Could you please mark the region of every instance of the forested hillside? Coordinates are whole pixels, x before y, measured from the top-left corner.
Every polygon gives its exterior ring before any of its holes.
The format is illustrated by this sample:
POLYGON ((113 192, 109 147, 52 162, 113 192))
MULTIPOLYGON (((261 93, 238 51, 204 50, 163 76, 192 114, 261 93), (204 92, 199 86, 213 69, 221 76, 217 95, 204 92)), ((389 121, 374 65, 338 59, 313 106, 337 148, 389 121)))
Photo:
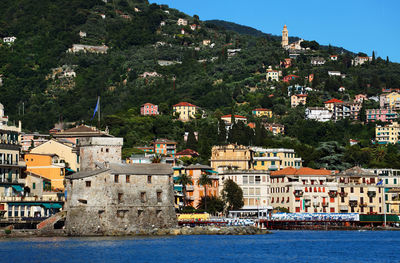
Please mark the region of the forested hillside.
MULTIPOLYGON (((299 77, 289 83, 266 81, 266 69, 270 66, 279 66, 282 60, 289 57, 288 52, 281 48, 280 38, 243 28, 242 34, 229 30, 215 23, 204 22, 197 16, 192 17, 163 5, 150 4, 146 1, 130 0, 74 0, 70 1, 56 0, 31 1, 27 0, 2 0, 0 4, 0 37, 17 37, 13 44, 2 43, 0 49, 0 72, 4 84, 0 88, 0 100, 11 120, 22 120, 24 129, 32 131, 48 131, 57 121, 95 123, 91 120, 97 97, 101 95, 102 128, 108 127, 113 134, 125 138, 125 154, 129 154, 135 146, 146 144, 155 138, 165 137, 178 141, 180 149, 184 148, 183 133, 199 131, 199 141, 194 146, 201 154, 199 161, 207 162, 212 145, 228 143, 220 131, 218 117, 232 113, 243 115, 257 123, 251 112, 252 108, 260 107, 273 109, 274 121, 285 124, 286 136, 273 136, 260 129, 258 124, 255 130, 245 126, 236 125, 228 137, 228 141, 242 144, 294 148, 305 161, 305 165, 340 168, 355 164, 383 166, 399 156, 398 149, 379 149, 370 143, 374 133, 374 125, 364 125, 347 121, 322 123, 304 120, 304 107, 290 109, 290 99, 287 95, 287 86, 296 84, 307 85, 313 88, 306 106, 323 106, 323 100, 335 98, 347 101, 360 92, 375 97, 384 88, 400 88, 400 64, 390 62, 388 58, 373 58, 371 63, 355 67, 351 65, 352 54, 340 48, 314 46, 295 59, 291 67, 282 69, 282 75, 295 74, 299 77), (205 111, 204 117, 185 124, 172 117, 172 105, 184 100, 200 107, 205 111), (66 52, 73 44, 102 45, 109 47, 106 54, 66 52), (141 117, 139 107, 145 102, 158 103, 161 115, 157 117, 141 117), (54 71, 61 67, 74 69, 76 76, 60 78, 54 71), (326 57, 327 63, 316 68, 310 64, 311 57, 326 57), (327 76, 330 69, 346 74, 346 78, 334 78, 327 76), (355 147, 348 147, 349 138, 362 141, 355 147), (189 21, 188 26, 176 25, 179 17, 189 21), (157 77, 141 77, 144 72, 157 72, 157 77), (331 54, 339 55, 338 61, 328 61, 331 54), (305 79, 311 74, 315 74, 312 83, 305 79), (339 87, 345 87, 346 92, 339 92, 339 87), (202 40, 210 40, 210 44, 204 44, 202 40), (161 61, 168 61, 168 67, 161 61)), ((377 107, 375 102, 367 102, 364 107, 377 107)))

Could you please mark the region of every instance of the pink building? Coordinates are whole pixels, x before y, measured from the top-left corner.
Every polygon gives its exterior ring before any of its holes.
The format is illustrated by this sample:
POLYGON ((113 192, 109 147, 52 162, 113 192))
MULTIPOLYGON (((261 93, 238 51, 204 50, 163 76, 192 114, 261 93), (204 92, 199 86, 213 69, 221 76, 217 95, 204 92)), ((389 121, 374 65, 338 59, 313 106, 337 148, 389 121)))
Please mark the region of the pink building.
POLYGON ((295 79, 299 77, 300 76, 294 75, 288 75, 284 77, 283 78, 283 82, 289 83, 290 81, 295 79))
POLYGON ((50 135, 40 134, 36 132, 35 133, 29 134, 25 133, 21 133, 21 146, 22 146, 21 150, 25 152, 29 151, 30 148, 34 148, 46 142, 50 139, 50 135))
POLYGON ((354 102, 357 103, 362 103, 364 101, 368 100, 367 96, 364 94, 359 94, 355 95, 355 97, 354 102))
POLYGON ((141 115, 159 115, 158 109, 158 105, 155 105, 150 103, 146 103, 141 106, 141 115))
POLYGON ((369 122, 374 122, 378 121, 387 122, 392 122, 398 118, 399 116, 399 114, 391 109, 383 108, 379 109, 367 109, 366 112, 366 121, 369 122))

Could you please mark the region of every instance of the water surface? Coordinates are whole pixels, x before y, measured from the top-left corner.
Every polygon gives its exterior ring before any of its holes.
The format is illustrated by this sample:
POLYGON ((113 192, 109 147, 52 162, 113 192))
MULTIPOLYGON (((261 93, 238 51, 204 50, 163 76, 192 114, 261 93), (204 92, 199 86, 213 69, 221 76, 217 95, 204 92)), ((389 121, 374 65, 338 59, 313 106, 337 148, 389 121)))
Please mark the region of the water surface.
POLYGON ((400 231, 367 231, 363 232, 353 231, 277 231, 270 235, 246 236, 191 236, 114 238, 109 237, 93 238, 37 238, 0 240, 0 262, 120 262, 242 262, 308 262, 316 263, 337 262, 365 262, 400 262, 400 231))

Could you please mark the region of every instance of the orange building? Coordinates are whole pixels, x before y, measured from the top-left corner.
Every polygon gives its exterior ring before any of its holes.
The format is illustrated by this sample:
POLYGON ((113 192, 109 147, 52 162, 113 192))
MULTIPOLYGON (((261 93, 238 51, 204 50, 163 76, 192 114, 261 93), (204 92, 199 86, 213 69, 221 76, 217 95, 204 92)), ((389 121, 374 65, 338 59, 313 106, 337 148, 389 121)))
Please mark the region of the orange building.
POLYGON ((65 163, 61 162, 58 155, 52 154, 45 154, 27 153, 24 158, 26 162, 27 167, 27 171, 34 173, 50 180, 51 182, 51 188, 55 190, 55 189, 64 190, 65 163))
POLYGON ((207 185, 206 190, 207 188, 207 196, 214 196, 218 197, 219 195, 218 189, 219 185, 219 180, 218 173, 212 170, 212 168, 206 165, 195 164, 197 165, 191 165, 185 168, 185 173, 191 176, 193 184, 186 186, 187 192, 188 203, 195 208, 200 204, 201 198, 205 196, 204 187, 198 183, 200 178, 204 174, 208 175, 212 181, 212 185, 207 185))

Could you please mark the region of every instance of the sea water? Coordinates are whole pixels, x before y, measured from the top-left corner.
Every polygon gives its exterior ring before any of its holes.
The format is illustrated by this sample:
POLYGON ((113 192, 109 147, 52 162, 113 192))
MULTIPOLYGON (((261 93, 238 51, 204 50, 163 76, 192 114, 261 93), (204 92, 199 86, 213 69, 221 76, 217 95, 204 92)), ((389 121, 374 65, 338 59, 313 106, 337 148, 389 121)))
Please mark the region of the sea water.
POLYGON ((79 238, 65 238, 61 237, 47 238, 8 239, 0 240, 0 262, 86 262, 216 262, 293 262, 322 263, 338 262, 342 263, 361 262, 400 262, 400 231, 274 231, 273 234, 250 236, 185 236, 117 238, 113 237, 79 238))

